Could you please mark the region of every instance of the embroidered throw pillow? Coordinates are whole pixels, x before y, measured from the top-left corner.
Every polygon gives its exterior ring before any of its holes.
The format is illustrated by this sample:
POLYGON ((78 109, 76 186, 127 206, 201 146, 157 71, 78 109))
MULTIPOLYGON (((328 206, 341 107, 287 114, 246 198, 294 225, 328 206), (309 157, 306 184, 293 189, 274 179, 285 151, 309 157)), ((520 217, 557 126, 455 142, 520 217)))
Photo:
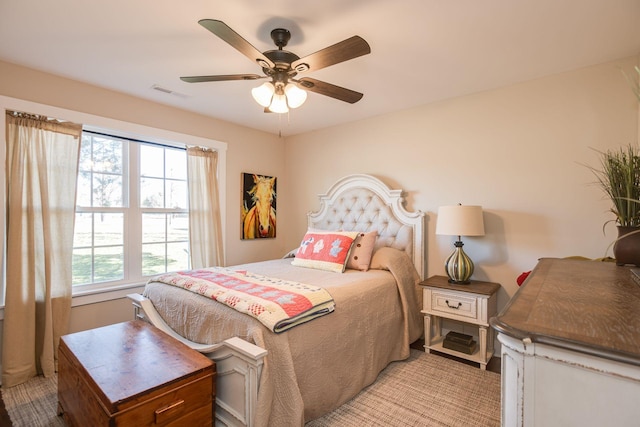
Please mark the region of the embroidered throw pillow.
POLYGON ((359 232, 323 231, 309 230, 305 235, 292 262, 292 265, 342 273, 345 269, 347 260, 353 243, 359 232))
POLYGON ((349 256, 347 261, 346 268, 364 271, 368 271, 373 251, 377 236, 377 231, 367 232, 368 233, 359 232, 354 242, 349 256))

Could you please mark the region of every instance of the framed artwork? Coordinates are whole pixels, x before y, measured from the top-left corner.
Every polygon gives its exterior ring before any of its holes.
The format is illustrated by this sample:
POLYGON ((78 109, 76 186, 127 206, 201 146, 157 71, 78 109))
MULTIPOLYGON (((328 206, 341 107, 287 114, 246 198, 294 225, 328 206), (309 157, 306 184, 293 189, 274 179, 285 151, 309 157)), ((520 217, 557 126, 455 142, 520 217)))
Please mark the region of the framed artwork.
POLYGON ((241 188, 242 192, 241 221, 241 238, 244 239, 272 238, 276 237, 276 177, 247 173, 242 173, 242 179, 241 188))

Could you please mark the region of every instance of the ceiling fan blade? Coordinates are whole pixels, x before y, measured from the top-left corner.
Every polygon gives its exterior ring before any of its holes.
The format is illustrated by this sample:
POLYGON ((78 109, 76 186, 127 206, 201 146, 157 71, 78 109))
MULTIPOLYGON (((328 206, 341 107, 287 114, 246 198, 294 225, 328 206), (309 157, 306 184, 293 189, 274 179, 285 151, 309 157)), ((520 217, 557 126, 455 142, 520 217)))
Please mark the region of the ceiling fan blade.
POLYGON ((300 87, 306 90, 330 97, 353 104, 359 101, 363 96, 363 94, 352 90, 321 81, 311 78, 303 78, 297 81, 297 82, 300 87))
POLYGON ((252 45, 223 22, 218 20, 208 19, 201 19, 198 23, 223 40, 236 49, 251 60, 255 62, 263 68, 273 68, 275 65, 270 59, 265 56, 252 45))
POLYGON ((190 83, 205 82, 219 81, 242 80, 254 80, 259 79, 267 77, 254 74, 236 74, 234 75, 222 75, 200 76, 191 76, 179 77, 182 81, 190 83))
POLYGON ((290 66, 299 73, 307 71, 313 71, 317 70, 368 54, 371 52, 370 46, 364 39, 359 36, 354 36, 350 38, 309 55, 293 62, 290 66))

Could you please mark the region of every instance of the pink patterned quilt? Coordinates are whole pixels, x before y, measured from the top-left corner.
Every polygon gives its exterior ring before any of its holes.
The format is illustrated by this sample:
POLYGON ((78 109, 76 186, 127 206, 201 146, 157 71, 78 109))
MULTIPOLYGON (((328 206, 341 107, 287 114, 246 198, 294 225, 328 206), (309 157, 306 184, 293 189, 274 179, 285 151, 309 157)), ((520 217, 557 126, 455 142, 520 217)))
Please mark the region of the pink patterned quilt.
POLYGON ((255 318, 275 333, 283 332, 293 327, 332 312, 335 307, 334 300, 324 288, 281 279, 268 277, 245 271, 240 271, 219 267, 164 274, 151 280, 185 289, 217 301, 255 318))

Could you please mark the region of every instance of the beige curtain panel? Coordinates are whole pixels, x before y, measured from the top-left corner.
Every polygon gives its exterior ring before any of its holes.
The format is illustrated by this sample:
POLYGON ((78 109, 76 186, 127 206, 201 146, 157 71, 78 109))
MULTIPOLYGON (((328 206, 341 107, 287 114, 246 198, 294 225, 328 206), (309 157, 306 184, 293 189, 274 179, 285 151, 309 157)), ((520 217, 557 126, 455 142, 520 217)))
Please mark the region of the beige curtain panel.
POLYGON ((218 156, 216 151, 195 147, 187 147, 187 175, 189 191, 190 252, 192 269, 224 265, 224 258, 218 184, 218 156))
POLYGON ((6 112, 7 165, 6 170, 7 194, 7 246, 6 293, 2 353, 2 386, 9 387, 19 384, 38 374, 52 376, 56 369, 57 348, 60 336, 68 332, 72 290, 72 255, 75 209, 75 192, 82 125, 52 120, 43 117, 19 113, 6 112))

